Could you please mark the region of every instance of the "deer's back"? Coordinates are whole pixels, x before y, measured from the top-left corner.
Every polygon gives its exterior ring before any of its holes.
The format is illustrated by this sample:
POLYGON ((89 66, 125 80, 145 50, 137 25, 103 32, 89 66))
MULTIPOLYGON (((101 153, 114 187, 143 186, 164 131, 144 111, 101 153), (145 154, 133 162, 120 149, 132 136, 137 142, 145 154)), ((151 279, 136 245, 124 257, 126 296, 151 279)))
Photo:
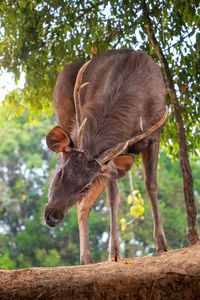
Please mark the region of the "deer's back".
POLYGON ((85 147, 95 156, 117 143, 125 141, 139 133, 141 129, 141 124, 140 120, 142 120, 142 129, 147 129, 160 120, 165 110, 165 87, 160 70, 151 57, 141 52, 137 52, 132 50, 109 50, 95 57, 90 63, 84 73, 83 78, 83 82, 90 82, 81 92, 82 118, 88 118, 85 133, 85 147))

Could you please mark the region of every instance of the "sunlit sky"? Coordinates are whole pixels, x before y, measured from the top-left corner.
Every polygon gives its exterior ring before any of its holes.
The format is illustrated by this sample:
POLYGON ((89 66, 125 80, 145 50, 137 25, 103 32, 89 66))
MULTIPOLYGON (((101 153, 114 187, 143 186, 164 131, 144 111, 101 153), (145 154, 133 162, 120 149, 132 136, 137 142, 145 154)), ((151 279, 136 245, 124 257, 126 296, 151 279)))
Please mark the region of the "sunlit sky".
POLYGON ((1 103, 4 99, 6 94, 15 89, 18 87, 19 88, 23 88, 24 86, 25 78, 24 73, 22 73, 20 79, 17 86, 15 83, 14 76, 14 75, 5 71, 2 71, 0 74, 0 101, 1 103))

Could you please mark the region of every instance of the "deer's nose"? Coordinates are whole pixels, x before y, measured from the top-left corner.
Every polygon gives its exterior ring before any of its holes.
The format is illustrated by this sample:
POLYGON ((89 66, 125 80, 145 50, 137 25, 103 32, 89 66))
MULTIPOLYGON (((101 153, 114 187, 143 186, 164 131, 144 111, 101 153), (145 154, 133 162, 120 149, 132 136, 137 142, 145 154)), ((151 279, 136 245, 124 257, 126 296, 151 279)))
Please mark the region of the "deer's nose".
POLYGON ((50 212, 47 211, 45 214, 45 220, 46 224, 50 227, 55 227, 59 224, 62 219, 62 216, 58 211, 50 212))

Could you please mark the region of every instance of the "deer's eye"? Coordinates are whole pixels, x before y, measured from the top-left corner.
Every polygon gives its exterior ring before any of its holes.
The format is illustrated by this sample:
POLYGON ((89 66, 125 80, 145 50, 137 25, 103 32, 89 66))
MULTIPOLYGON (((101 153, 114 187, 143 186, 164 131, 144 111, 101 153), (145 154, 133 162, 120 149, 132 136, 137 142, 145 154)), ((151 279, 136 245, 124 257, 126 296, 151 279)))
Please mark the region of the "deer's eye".
POLYGON ((81 191, 81 193, 84 193, 88 191, 91 187, 91 185, 89 183, 88 185, 84 187, 81 191))
POLYGON ((62 168, 60 168, 58 172, 57 173, 57 174, 59 178, 60 179, 62 175, 62 168))

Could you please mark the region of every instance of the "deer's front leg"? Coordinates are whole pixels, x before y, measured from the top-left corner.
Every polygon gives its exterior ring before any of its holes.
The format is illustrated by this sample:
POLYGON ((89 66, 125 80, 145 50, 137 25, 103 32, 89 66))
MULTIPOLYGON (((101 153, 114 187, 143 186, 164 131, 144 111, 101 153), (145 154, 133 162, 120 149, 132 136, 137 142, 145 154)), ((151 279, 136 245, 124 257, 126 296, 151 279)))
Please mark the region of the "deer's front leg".
POLYGON ((80 260, 81 264, 88 264, 93 263, 91 256, 89 241, 88 224, 89 226, 89 217, 90 211, 94 203, 97 199, 103 190, 104 189, 104 185, 103 181, 99 181, 99 182, 92 186, 88 193, 87 194, 82 200, 78 202, 78 211, 77 209, 78 217, 79 228, 80 244, 80 260))
POLYGON ((120 200, 120 196, 116 180, 112 181, 108 181, 106 185, 107 196, 110 209, 110 230, 109 249, 109 260, 112 261, 119 261, 120 259, 120 245, 118 233, 117 224, 117 216, 118 208, 120 200))

